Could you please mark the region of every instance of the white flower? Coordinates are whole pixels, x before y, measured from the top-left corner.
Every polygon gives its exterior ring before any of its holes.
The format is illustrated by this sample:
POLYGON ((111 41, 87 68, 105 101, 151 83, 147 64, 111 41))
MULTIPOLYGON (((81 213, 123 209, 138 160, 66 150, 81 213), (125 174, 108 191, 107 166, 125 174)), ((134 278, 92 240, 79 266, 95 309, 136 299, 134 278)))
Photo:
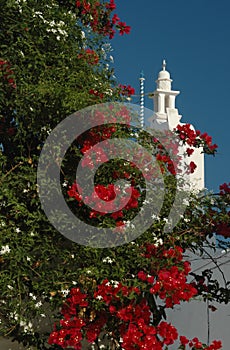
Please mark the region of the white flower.
POLYGON ((27 261, 31 261, 31 258, 28 256, 26 257, 27 261))
POLYGON ((19 316, 15 311, 13 312, 12 312, 9 314, 10 318, 17 320, 18 320, 18 316, 19 316))
POLYGON ((132 223, 130 222, 132 221, 127 220, 129 221, 125 222, 127 228, 130 228, 134 229, 135 227, 136 226, 132 223))
POLYGON ((65 297, 69 294, 70 290, 68 289, 62 289, 61 292, 65 297))
POLYGON ((5 245, 7 246, 2 246, 0 253, 0 255, 2 255, 10 252, 11 250, 9 247, 9 245, 5 245))
POLYGON ((35 304, 35 308, 39 308, 42 304, 42 302, 40 301, 35 304))
POLYGON ((16 228, 16 233, 20 233, 22 231, 18 228, 16 228))
POLYGON ((41 317, 45 318, 47 316, 44 314, 40 314, 41 317))
POLYGON ((103 43, 103 48, 106 52, 110 52, 113 51, 112 47, 110 43, 105 43, 104 45, 103 43))
POLYGON ((96 299, 101 300, 104 298, 100 295, 99 294, 96 298, 96 299))
POLYGON ((188 199, 183 199, 182 203, 187 206, 189 205, 189 203, 188 199))
POLYGON ((29 293, 29 296, 33 299, 31 300, 36 300, 37 298, 33 293, 29 293))
POLYGON ((65 180, 62 185, 63 187, 67 187, 68 185, 68 181, 65 180))
POLYGON ((31 232, 30 234, 31 236, 35 236, 34 232, 31 232))
POLYGON ((113 95, 113 90, 111 89, 109 89, 104 92, 104 93, 111 96, 113 95))
POLYGON ((150 217, 155 220, 159 220, 159 216, 158 216, 154 214, 150 217))
POLYGON ((13 287, 11 285, 7 285, 7 287, 11 290, 13 290, 13 287))
POLYGON ((42 15, 42 12, 38 11, 35 11, 34 14, 37 15, 42 15))
POLYGON ((72 281, 73 286, 74 285, 77 285, 77 282, 76 281, 72 281))
POLYGON ((163 244, 163 240, 160 238, 161 239, 157 239, 155 243, 154 241, 154 244, 157 248, 158 246, 163 244))
POLYGON ((109 257, 107 257, 103 259, 102 262, 107 263, 111 263, 109 264, 113 263, 114 260, 109 257))
POLYGON ((24 328, 24 332, 31 331, 33 330, 32 324, 30 321, 28 324, 24 321, 21 320, 20 322, 20 326, 24 328))
POLYGON ((117 281, 111 280, 111 282, 116 289, 119 285, 119 282, 117 281))

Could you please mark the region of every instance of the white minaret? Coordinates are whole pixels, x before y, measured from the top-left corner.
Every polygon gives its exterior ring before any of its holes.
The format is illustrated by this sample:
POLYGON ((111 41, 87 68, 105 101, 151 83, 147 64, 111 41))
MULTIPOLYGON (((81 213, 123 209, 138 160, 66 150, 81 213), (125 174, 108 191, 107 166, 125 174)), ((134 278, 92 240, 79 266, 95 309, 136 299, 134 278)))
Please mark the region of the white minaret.
POLYGON ((157 127, 161 126, 162 128, 166 128, 166 121, 167 123, 167 129, 173 130, 179 123, 182 116, 178 114, 178 110, 175 107, 175 100, 177 95, 179 95, 180 91, 175 91, 171 89, 172 78, 170 78, 170 74, 166 69, 166 62, 164 59, 162 65, 162 70, 158 73, 158 78, 156 81, 157 87, 153 94, 154 106, 154 114, 152 120, 150 122, 152 127, 158 126, 157 127))
MULTIPOLYGON (((179 124, 184 125, 180 121, 182 117, 178 112, 178 110, 175 106, 176 101, 176 97, 181 92, 179 91, 172 90, 172 79, 170 78, 170 74, 166 69, 166 62, 167 61, 163 60, 162 69, 159 73, 156 81, 157 87, 155 91, 149 96, 153 96, 154 107, 154 111, 153 116, 149 119, 150 127, 156 130, 168 130, 173 131, 175 127, 179 124)), ((204 189, 204 155, 202 152, 202 148, 195 148, 193 154, 189 157, 187 157, 189 164, 192 160, 197 166, 197 167, 194 173, 189 175, 189 181, 192 187, 196 190, 200 190, 204 189)), ((187 147, 182 146, 181 152, 185 153, 187 147)))

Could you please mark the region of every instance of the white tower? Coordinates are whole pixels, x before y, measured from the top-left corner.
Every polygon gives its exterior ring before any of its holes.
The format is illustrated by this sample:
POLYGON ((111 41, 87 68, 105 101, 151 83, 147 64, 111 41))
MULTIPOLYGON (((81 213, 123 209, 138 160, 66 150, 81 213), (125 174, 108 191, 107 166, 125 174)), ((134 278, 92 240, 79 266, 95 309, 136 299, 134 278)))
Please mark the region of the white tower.
MULTIPOLYGON (((159 73, 156 81, 157 87, 151 96, 153 96, 154 108, 154 112, 153 116, 149 119, 150 127, 156 130, 168 130, 173 131, 175 127, 179 124, 184 125, 180 121, 182 117, 178 112, 178 109, 175 107, 176 97, 181 92, 172 90, 172 79, 170 78, 170 74, 166 69, 166 62, 167 61, 163 60, 162 69, 159 73)), ((197 166, 194 173, 189 175, 189 181, 192 187, 197 190, 200 190, 204 189, 204 156, 202 148, 195 148, 193 154, 187 159, 189 164, 192 160, 197 166)), ((187 147, 181 147, 183 153, 185 153, 187 147)))
POLYGON ((176 97, 181 91, 175 91, 171 90, 171 86, 172 80, 170 77, 170 73, 166 70, 166 62, 167 61, 163 60, 162 69, 159 73, 156 81, 157 87, 153 94, 154 106, 154 114, 152 119, 151 117, 150 124, 152 128, 157 127, 157 128, 161 127, 166 129, 173 130, 179 123, 182 116, 178 114, 178 110, 175 107, 175 101, 176 97))

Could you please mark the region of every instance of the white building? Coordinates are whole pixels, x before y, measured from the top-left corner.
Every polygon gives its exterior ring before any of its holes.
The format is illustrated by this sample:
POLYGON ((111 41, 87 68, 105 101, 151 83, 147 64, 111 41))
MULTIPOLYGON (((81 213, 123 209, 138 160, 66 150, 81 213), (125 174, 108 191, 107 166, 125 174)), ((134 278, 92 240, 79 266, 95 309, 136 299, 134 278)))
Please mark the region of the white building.
MULTIPOLYGON (((176 97, 181 93, 178 91, 172 90, 172 79, 170 78, 170 74, 166 69, 166 63, 163 59, 162 69, 159 73, 156 82, 157 86, 155 90, 151 95, 153 98, 154 108, 154 112, 153 116, 149 120, 150 124, 150 128, 157 130, 168 130, 173 131, 178 124, 185 124, 181 122, 182 115, 180 115, 176 106, 176 97)), ((192 160, 197 166, 194 173, 189 175, 189 181, 193 188, 199 190, 204 189, 204 155, 201 148, 195 148, 193 154, 187 159, 189 164, 192 160)), ((180 152, 185 153, 186 148, 182 147, 180 152)), ((188 120, 186 123, 190 123, 188 120)))

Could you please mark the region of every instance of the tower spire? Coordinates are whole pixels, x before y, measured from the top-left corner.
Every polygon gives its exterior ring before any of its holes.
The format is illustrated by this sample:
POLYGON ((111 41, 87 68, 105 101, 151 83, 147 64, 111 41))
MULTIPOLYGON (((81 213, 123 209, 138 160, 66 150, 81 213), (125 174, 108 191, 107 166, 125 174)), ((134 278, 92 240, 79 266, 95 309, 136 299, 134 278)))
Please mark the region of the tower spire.
POLYGON ((145 81, 143 69, 140 74, 140 79, 139 77, 140 83, 140 120, 141 126, 143 129, 144 125, 144 81, 145 81))
POLYGON ((163 59, 162 66, 163 71, 167 70, 166 69, 166 61, 167 60, 163 59))

